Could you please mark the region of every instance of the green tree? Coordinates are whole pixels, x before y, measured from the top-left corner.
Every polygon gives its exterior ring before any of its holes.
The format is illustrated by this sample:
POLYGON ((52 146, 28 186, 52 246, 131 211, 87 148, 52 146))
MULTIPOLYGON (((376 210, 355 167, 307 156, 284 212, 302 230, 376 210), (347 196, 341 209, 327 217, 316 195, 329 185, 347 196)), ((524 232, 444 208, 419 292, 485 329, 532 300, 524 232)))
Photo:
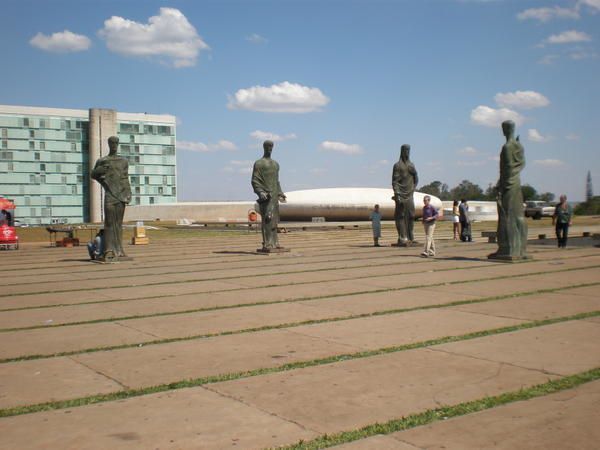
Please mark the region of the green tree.
POLYGON ((463 198, 469 200, 485 200, 485 196, 482 188, 478 185, 468 180, 464 180, 455 187, 450 191, 451 198, 459 200, 463 198))
POLYGON ((485 200, 492 201, 496 201, 497 197, 498 191, 497 185, 490 183, 484 194, 484 196, 485 200))
POLYGON ((586 202, 590 202, 594 196, 593 195, 593 187, 592 182, 591 173, 592 172, 588 171, 586 181, 586 202))
POLYGON ((450 200, 450 193, 448 187, 448 185, 439 181, 433 181, 433 182, 423 186, 419 188, 419 192, 426 193, 437 197, 443 200, 450 200))
POLYGON ((555 198, 555 194, 554 194, 550 192, 546 192, 538 195, 538 199, 546 202, 549 203, 553 202, 555 198))
POLYGON ((528 184, 524 184, 526 185, 522 185, 523 200, 526 201, 532 200, 536 200, 538 197, 537 190, 530 185, 528 184))

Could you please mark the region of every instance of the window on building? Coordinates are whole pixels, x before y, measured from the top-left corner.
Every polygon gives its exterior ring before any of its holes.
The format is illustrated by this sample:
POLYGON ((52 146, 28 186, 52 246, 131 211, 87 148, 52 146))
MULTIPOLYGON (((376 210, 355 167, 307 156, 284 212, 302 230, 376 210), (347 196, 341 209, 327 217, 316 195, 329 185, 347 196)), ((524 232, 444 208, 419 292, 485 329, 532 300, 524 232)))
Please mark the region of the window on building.
POLYGON ((6 149, 8 147, 8 143, 7 140, 2 140, 2 148, 6 149))
POLYGON ((174 195, 175 197, 176 193, 176 188, 174 185, 172 188, 172 195, 174 195))
POLYGON ((57 173, 61 173, 62 171, 62 169, 61 164, 56 164, 56 171, 57 173))
POLYGON ((30 174, 30 184, 36 184, 37 180, 37 179, 36 175, 32 174, 30 174))
POLYGON ((140 161, 140 156, 135 156, 134 158, 134 162, 137 163, 141 162, 140 161))
POLYGON ((145 185, 149 185, 150 184, 150 180, 149 176, 145 176, 144 179, 144 183, 145 185))
POLYGON ((44 119, 40 119, 39 126, 41 128, 46 128, 46 120, 44 119))
POLYGON ((67 140, 81 141, 82 140, 81 131, 66 131, 65 135, 67 140))
POLYGON ((35 152, 34 155, 34 159, 36 160, 40 160, 40 152, 35 152))
POLYGON ((45 171, 46 169, 46 165, 45 163, 41 163, 40 166, 40 171, 45 171))
POLYGON ((40 182, 41 184, 46 183, 46 175, 41 175, 39 176, 40 182))
POLYGON ((82 127, 82 122, 80 121, 76 121, 75 124, 75 128, 77 129, 81 129, 82 127))
POLYGON ((9 172, 15 171, 14 170, 14 163, 10 162, 8 163, 7 164, 7 168, 9 172))
POLYGON ((77 183, 82 184, 83 182, 83 176, 81 175, 77 175, 77 183))
POLYGON ((72 151, 76 151, 77 149, 76 143, 74 142, 72 142, 71 145, 71 149, 72 151))
POLYGON ((30 138, 34 138, 35 137, 34 130, 29 130, 29 136, 30 138))
POLYGON ((135 153, 139 154, 140 152, 140 147, 139 145, 135 145, 134 149, 135 153))
POLYGON ((67 183, 67 176, 62 176, 61 179, 61 183, 64 185, 68 184, 67 183))
POLYGON ((45 202, 46 206, 51 206, 52 204, 52 197, 46 197, 45 202))
POLYGON ((163 188, 164 187, 160 186, 158 188, 158 193, 159 195, 163 195, 163 188))
POLYGON ((30 125, 30 123, 29 118, 23 118, 23 126, 25 127, 29 127, 30 125))
POLYGON ((24 204, 25 206, 29 206, 31 201, 30 198, 31 197, 24 197, 24 204))
POLYGON ((37 213, 36 208, 30 208, 30 216, 32 217, 36 217, 37 213))
POLYGON ((9 130, 5 129, 2 129, 2 136, 3 138, 7 138, 8 133, 6 132, 9 130))
POLYGON ((169 184, 168 182, 168 178, 167 176, 163 176, 163 185, 167 185, 169 184))
POLYGON ((140 197, 135 197, 134 200, 135 203, 133 203, 139 205, 140 203, 140 197))
POLYGON ((134 143, 135 141, 135 137, 134 135, 130 135, 129 141, 130 143, 134 143))
POLYGON ((130 179, 131 184, 138 184, 139 182, 139 180, 137 176, 131 176, 130 179))
POLYGON ((150 204, 154 204, 155 202, 155 198, 153 197, 149 197, 149 202, 150 204))
POLYGON ((29 141, 29 149, 35 149, 35 142, 33 141, 29 141))
POLYGON ((73 194, 77 194, 77 185, 72 185, 71 188, 71 193, 73 194))
POLYGON ((65 129, 71 129, 71 121, 69 120, 65 120, 65 129))
POLYGON ((140 194, 140 187, 138 186, 135 187, 135 192, 136 194, 140 194))

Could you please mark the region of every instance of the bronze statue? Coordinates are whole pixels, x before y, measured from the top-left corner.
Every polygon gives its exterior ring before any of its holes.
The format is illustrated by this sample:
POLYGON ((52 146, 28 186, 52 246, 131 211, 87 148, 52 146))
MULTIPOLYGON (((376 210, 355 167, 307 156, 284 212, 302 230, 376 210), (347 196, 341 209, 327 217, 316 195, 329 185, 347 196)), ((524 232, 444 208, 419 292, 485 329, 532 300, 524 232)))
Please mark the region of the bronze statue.
POLYGON ((413 195, 418 182, 418 177, 416 169, 414 165, 410 160, 410 145, 404 143, 401 148, 400 160, 394 165, 393 170, 392 185, 394 193, 393 199, 395 203, 395 221, 398 234, 398 246, 408 246, 415 242, 413 232, 415 213, 415 208, 413 195))
POLYGON ((286 197, 281 188, 279 180, 279 164, 271 158, 274 143, 268 140, 263 142, 264 156, 254 163, 251 183, 254 191, 258 197, 257 201, 262 219, 262 236, 263 240, 261 252, 270 253, 284 250, 279 244, 277 232, 277 227, 279 220, 279 202, 286 202, 286 197))
POLYGON ((122 225, 125 208, 131 199, 131 191, 128 173, 128 160, 117 155, 119 140, 117 136, 112 136, 108 139, 109 155, 98 159, 90 176, 104 187, 104 230, 103 253, 98 260, 105 261, 115 261, 126 256, 122 246, 122 225))
POLYGON ((518 137, 514 138, 515 125, 513 121, 507 120, 502 123, 502 128, 506 141, 502 148, 500 156, 500 176, 497 187, 498 195, 497 199, 498 217, 498 226, 497 231, 498 251, 488 256, 492 259, 497 259, 511 261, 529 258, 526 253, 527 237, 527 224, 524 217, 523 198, 520 179, 520 173, 525 166, 524 149, 518 137))

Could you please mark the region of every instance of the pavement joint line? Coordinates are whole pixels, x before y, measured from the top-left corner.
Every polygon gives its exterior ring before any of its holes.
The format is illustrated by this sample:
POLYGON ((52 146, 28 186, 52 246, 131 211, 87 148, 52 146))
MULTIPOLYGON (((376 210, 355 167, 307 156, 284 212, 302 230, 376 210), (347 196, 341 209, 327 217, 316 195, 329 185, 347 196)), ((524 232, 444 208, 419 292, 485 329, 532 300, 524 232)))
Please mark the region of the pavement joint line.
POLYGON ((302 440, 294 444, 276 447, 280 450, 318 450, 364 439, 378 435, 385 435, 418 427, 449 419, 487 410, 517 402, 542 397, 577 387, 584 384, 600 379, 600 368, 593 369, 521 389, 479 399, 440 407, 413 414, 397 419, 393 419, 386 422, 367 425, 358 429, 330 434, 324 434, 314 439, 306 441, 302 440))
MULTIPOLYGON (((324 280, 289 283, 285 284, 275 284, 256 287, 237 287, 229 289, 207 291, 178 293, 167 295, 146 296, 140 297, 110 299, 106 300, 95 300, 87 302, 54 304, 0 309, 0 313, 21 310, 42 309, 56 307, 97 304, 104 304, 127 301, 140 301, 168 297, 177 297, 186 295, 201 294, 215 294, 256 289, 274 288, 288 286, 295 286, 330 282, 349 281, 353 281, 367 278, 371 279, 378 278, 382 278, 392 276, 388 275, 354 277, 350 279, 324 280)), ((567 271, 599 268, 600 264, 583 267, 569 268, 555 271, 549 270, 524 274, 498 277, 485 278, 481 279, 441 283, 439 285, 479 281, 486 281, 505 278, 520 277, 567 271)), ((47 294, 52 293, 77 292, 96 290, 99 288, 87 288, 79 290, 54 291, 50 292, 39 292, 15 294, 9 294, 3 297, 47 294)), ((436 270, 430 270, 429 273, 438 273, 457 270, 466 270, 490 267, 490 264, 482 264, 482 265, 463 267, 453 267, 436 270)), ((378 290, 360 291, 353 293, 342 295, 356 295, 366 293, 373 293, 398 290, 405 288, 386 288, 378 290)), ((419 270, 414 272, 407 272, 394 275, 411 275, 421 273, 419 270)), ((506 263, 491 263, 494 266, 502 267, 506 263)), ((166 284, 182 284, 188 282, 176 282, 174 283, 163 283, 166 284)), ((529 264, 537 262, 548 262, 546 261, 528 261, 529 264)), ((140 286, 125 286, 121 288, 141 287, 140 286)), ((311 297, 306 299, 318 299, 324 297, 311 297)), ((411 287, 424 287, 419 284, 411 287)), ((208 279, 201 281, 205 282, 214 280, 208 279)), ((333 295, 328 297, 340 296, 338 295, 333 295)), ((416 262, 410 264, 416 264, 416 262)))
MULTIPOLYGON (((390 265, 390 261, 386 261, 378 264, 368 264, 360 266, 344 267, 337 267, 318 269, 297 270, 276 272, 269 274, 269 276, 278 275, 289 275, 314 272, 357 269, 362 268, 384 267, 390 265)), ((177 281, 170 281, 144 284, 144 286, 149 285, 173 284, 194 282, 211 281, 257 277, 259 274, 254 274, 220 277, 201 279, 193 279, 177 281)), ((93 288, 87 288, 68 290, 52 290, 37 292, 31 292, 0 295, 0 297, 15 296, 35 294, 71 292, 76 292, 84 290, 91 290, 98 289, 98 286, 93 288)), ((193 273, 199 273, 198 269, 189 271, 152 273, 140 275, 136 276, 174 275, 193 273)), ((18 286, 23 285, 28 286, 32 284, 43 284, 47 282, 41 282, 31 283, 26 282, 3 285, 5 286, 18 286)), ((133 285, 126 285, 114 286, 117 288, 138 287, 140 285, 137 284, 133 285)), ((111 276, 111 279, 126 278, 131 278, 131 275, 111 276)), ((78 279, 77 282, 90 281, 101 281, 101 279, 93 279, 78 279)), ((422 260, 413 262, 416 264, 424 264, 432 261, 422 260)), ((243 267, 239 268, 233 267, 230 269, 253 269, 255 266, 243 267)), ((298 262, 293 264, 289 266, 306 264, 302 262, 298 262)), ((229 267, 228 269, 218 269, 216 270, 230 271, 229 267)), ((65 283, 62 280, 54 283, 65 283)), ((275 267, 281 267, 283 264, 279 264, 275 267)), ((355 260, 350 259, 346 262, 351 262, 355 260)), ((334 262, 333 260, 326 262, 334 262)))
MULTIPOLYGON (((459 300, 451 303, 420 306, 406 308, 378 311, 356 315, 344 316, 335 318, 315 319, 292 323, 287 323, 227 331, 182 337, 168 338, 162 338, 157 340, 103 347, 99 347, 49 354, 27 355, 10 358, 0 359, 0 364, 59 357, 132 348, 143 346, 160 345, 178 342, 232 335, 242 334, 281 329, 288 329, 308 325, 314 325, 322 323, 334 322, 402 313, 421 310, 440 309, 463 305, 483 303, 488 302, 522 297, 544 293, 550 293, 572 288, 575 286, 567 286, 558 288, 521 292, 499 296, 486 297, 478 299, 459 300)), ((597 286, 599 283, 580 284, 575 287, 582 287, 597 286)), ((274 303, 287 303, 285 301, 274 303)))
MULTIPOLYGON (((229 280, 235 280, 243 278, 256 278, 257 274, 249 275, 230 275, 223 277, 200 279, 195 279, 168 281, 162 281, 153 283, 131 284, 111 286, 111 289, 117 289, 137 287, 174 285, 197 282, 203 282, 229 280)), ((100 289, 97 287, 89 287, 91 288, 69 289, 63 289, 14 293, 0 294, 0 298, 23 296, 28 295, 51 294, 73 292, 82 292, 100 289)), ((309 269, 300 271, 284 272, 277 272, 268 274, 269 276, 288 275, 315 272, 356 269, 363 268, 389 266, 389 262, 386 264, 380 264, 361 266, 350 268, 345 268, 309 269)), ((421 264, 430 263, 432 260, 417 260, 411 264, 421 264)), ((488 267, 490 264, 495 265, 501 265, 501 263, 491 262, 492 263, 470 268, 488 267)), ((290 283, 293 284, 307 284, 305 283, 290 283)), ((406 272, 409 274, 418 272, 406 272)), ((248 289, 251 287, 244 287, 243 289, 248 289)), ((444 270, 455 270, 453 269, 441 269, 444 270)), ((338 281, 336 280, 324 280, 327 281, 338 281)), ((368 278, 374 278, 372 275, 368 278)))
MULTIPOLYGON (((570 268, 549 272, 540 272, 480 279, 474 280, 461 280, 449 282, 443 282, 435 284, 413 285, 396 288, 390 288, 368 291, 361 291, 344 294, 338 294, 271 301, 209 307, 205 308, 196 308, 187 310, 159 312, 157 313, 105 318, 91 320, 52 324, 34 325, 25 327, 9 328, 0 329, 0 333, 28 331, 39 329, 48 329, 102 323, 107 323, 148 318, 180 315, 240 308, 290 303, 299 303, 314 300, 332 299, 344 296, 362 295, 371 293, 394 292, 411 289, 468 283, 472 282, 491 281, 517 277, 523 277, 548 273, 556 273, 583 270, 600 266, 580 268, 570 268)), ((560 287, 531 291, 537 293, 546 293, 566 289, 566 287, 560 287)), ((373 313, 365 313, 366 315, 351 316, 351 318, 358 318, 379 315, 382 311, 373 313)), ((568 288, 594 286, 600 283, 586 283, 568 287, 568 288)), ((474 300, 466 300, 451 305, 454 306, 468 304, 474 300)), ((388 311, 405 312, 407 309, 396 309, 388 311)), ((415 309, 427 309, 432 306, 422 306, 415 309)), ((523 294, 509 294, 508 297, 518 296, 523 294)), ((507 298, 505 296, 488 298, 492 299, 507 298)), ((0 310, 0 313, 15 310, 0 310)), ((392 312, 382 312, 388 315, 392 312)), ((474 299, 477 303, 482 300, 474 299)), ((440 304, 433 307, 444 306, 440 304)), ((26 310, 31 308, 18 309, 26 310)), ((0 363, 4 362, 0 358, 0 363)))
POLYGON ((453 342, 464 341, 478 338, 545 326, 563 322, 574 321, 592 317, 600 316, 600 311, 594 311, 574 315, 542 320, 530 321, 515 325, 444 337, 402 345, 335 355, 304 361, 298 361, 277 366, 222 374, 177 381, 141 388, 123 390, 105 394, 94 395, 66 400, 53 401, 36 404, 0 409, 0 418, 53 410, 71 408, 125 399, 186 388, 198 387, 210 384, 247 378, 336 363, 344 361, 360 359, 398 352, 430 347, 453 342))

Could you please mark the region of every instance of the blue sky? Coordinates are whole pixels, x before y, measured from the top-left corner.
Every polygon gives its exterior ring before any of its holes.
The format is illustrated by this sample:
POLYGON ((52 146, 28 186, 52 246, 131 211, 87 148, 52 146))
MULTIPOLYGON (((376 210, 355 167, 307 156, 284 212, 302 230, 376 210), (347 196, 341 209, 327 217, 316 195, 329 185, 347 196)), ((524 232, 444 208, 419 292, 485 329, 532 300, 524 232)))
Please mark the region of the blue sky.
POLYGON ((399 157, 400 144, 409 143, 422 185, 438 179, 452 186, 466 178, 484 187, 498 180, 498 156, 503 140, 499 123, 505 118, 516 118, 528 163, 521 180, 543 191, 567 194, 571 200, 583 200, 588 169, 600 193, 600 81, 600 0, 553 0, 257 1, 4 0, 0 45, 4 63, 0 74, 0 104, 74 108, 105 107, 127 112, 169 113, 177 116, 179 201, 253 199, 248 174, 253 161, 262 156, 261 143, 266 136, 276 139, 273 157, 280 162, 283 191, 311 188, 353 186, 390 187, 392 165, 399 157))

